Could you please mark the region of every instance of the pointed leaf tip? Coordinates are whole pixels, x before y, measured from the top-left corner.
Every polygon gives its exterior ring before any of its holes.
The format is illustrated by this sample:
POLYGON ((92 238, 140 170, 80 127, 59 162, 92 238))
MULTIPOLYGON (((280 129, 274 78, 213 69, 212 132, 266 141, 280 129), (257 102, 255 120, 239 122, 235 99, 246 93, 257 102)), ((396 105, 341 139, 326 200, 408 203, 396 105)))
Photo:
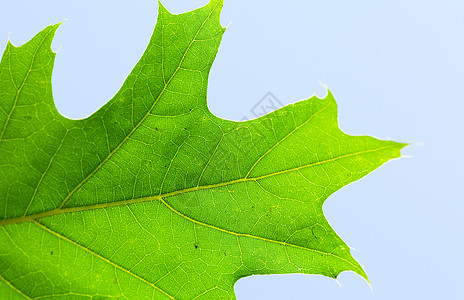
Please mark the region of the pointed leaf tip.
POLYGON ((172 15, 172 13, 165 7, 161 1, 161 0, 156 1, 158 2, 158 12, 159 16, 164 13, 165 14, 172 15))

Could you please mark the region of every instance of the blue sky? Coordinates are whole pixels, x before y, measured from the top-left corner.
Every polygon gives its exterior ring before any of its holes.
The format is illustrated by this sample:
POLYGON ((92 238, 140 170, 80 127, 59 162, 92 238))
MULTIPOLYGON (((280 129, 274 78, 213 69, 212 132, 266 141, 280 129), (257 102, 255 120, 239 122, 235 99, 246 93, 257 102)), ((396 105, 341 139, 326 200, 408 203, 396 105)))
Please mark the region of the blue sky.
MULTIPOLYGON (((355 135, 367 135, 404 142, 417 143, 404 150, 404 154, 412 157, 392 161, 364 179, 346 187, 329 198, 323 207, 327 218, 339 234, 354 250, 353 255, 363 265, 371 280, 373 291, 361 278, 352 273, 344 273, 339 278, 340 288, 337 282, 320 276, 298 275, 274 276, 256 276, 240 280, 235 287, 239 299, 462 299, 461 274, 464 264, 461 253, 464 247, 462 179, 463 161, 464 57, 464 2, 447 0, 437 1, 357 1, 318 1, 226 0, 221 23, 229 25, 211 74, 209 90, 209 106, 214 113, 223 118, 241 120, 266 93, 271 92, 285 105, 315 94, 325 95, 324 83, 331 89, 339 105, 339 123, 344 132, 355 135)), ((66 116, 80 118, 91 114, 114 95, 144 50, 156 22, 157 2, 152 0, 126 1, 36 1, 16 0, 3 3, 0 12, 0 45, 5 46, 8 38, 16 45, 20 45, 49 24, 66 20, 58 32, 53 47, 58 52, 53 79, 55 99, 59 110, 66 116)), ((206 4, 207 0, 163 0, 164 5, 173 12, 180 13, 206 4)))

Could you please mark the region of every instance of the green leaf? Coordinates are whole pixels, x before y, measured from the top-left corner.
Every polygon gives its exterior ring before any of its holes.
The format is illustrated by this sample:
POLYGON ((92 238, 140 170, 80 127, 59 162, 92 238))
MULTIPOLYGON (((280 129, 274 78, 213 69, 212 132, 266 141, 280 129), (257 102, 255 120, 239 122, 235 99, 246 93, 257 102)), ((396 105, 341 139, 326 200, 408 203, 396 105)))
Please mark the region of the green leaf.
POLYGON ((53 102, 51 80, 55 54, 51 51, 51 42, 58 25, 48 27, 23 46, 17 48, 8 42, 0 67, 0 298, 107 298, 206 299, 235 298, 233 286, 239 278, 256 274, 320 274, 335 278, 343 271, 352 270, 367 279, 365 272, 353 258, 348 247, 332 229, 323 215, 322 206, 327 197, 342 187, 366 175, 390 159, 397 158, 405 144, 347 135, 338 128, 336 104, 331 93, 325 99, 313 98, 293 104, 255 120, 236 122, 220 119, 208 110, 206 98, 209 72, 224 33, 219 21, 223 1, 213 0, 204 7, 185 14, 173 15, 160 5, 157 25, 146 51, 115 97, 93 115, 83 120, 71 120, 60 115, 53 102))

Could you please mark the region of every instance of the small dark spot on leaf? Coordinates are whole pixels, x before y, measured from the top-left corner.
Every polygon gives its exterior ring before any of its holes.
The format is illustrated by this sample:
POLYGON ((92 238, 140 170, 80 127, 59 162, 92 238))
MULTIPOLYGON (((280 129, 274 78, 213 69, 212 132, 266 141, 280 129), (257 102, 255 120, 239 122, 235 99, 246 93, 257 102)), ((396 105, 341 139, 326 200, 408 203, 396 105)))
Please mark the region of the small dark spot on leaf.
POLYGON ((158 131, 158 128, 156 126, 155 129, 156 130, 158 131))
POLYGON ((53 255, 53 251, 52 250, 50 254, 53 255))
POLYGON ((166 167, 167 167, 167 165, 163 166, 166 167))
POLYGON ((198 243, 194 243, 195 250, 196 249, 200 248, 199 247, 199 244, 198 243))

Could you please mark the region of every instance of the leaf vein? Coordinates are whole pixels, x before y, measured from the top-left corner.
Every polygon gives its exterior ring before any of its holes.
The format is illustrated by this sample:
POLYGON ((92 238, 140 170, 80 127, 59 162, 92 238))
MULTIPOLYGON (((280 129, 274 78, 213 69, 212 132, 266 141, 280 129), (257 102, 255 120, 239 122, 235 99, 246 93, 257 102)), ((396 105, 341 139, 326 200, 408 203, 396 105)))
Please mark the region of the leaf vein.
POLYGON ((31 298, 25 294, 19 289, 17 288, 10 282, 0 274, 0 279, 6 283, 9 287, 22 296, 27 299, 33 299, 31 298))
POLYGON ((270 153, 279 145, 286 139, 302 127, 309 123, 316 115, 322 112, 330 106, 330 103, 324 107, 310 116, 306 121, 296 127, 290 132, 281 139, 279 140, 270 148, 262 155, 258 158, 258 159, 252 166, 246 175, 245 178, 249 178, 248 177, 253 170, 262 159, 270 153))
POLYGON ((212 10, 209 16, 205 20, 199 28, 195 36, 192 41, 188 46, 183 55, 183 56, 176 69, 167 82, 155 100, 155 98, 150 88, 148 89, 150 94, 153 99, 154 97, 154 103, 144 116, 134 127, 131 131, 108 155, 96 168, 75 187, 65 198, 61 204, 58 208, 60 209, 64 206, 74 193, 98 171, 122 146, 126 142, 145 120, 150 114, 164 93, 181 66, 188 52, 195 41, 196 36, 197 36, 204 26, 206 22, 210 19, 211 15, 214 10, 212 10))
POLYGON ((343 258, 332 253, 322 251, 314 249, 308 248, 294 244, 281 241, 274 240, 267 238, 245 233, 239 233, 205 223, 192 218, 185 215, 171 206, 162 198, 159 198, 161 202, 174 213, 196 224, 216 230, 239 237, 251 238, 261 240, 265 242, 279 244, 284 246, 288 246, 303 250, 305 250, 323 255, 327 256, 325 257, 331 256, 335 258, 343 261, 349 264, 356 269, 362 272, 358 266, 347 260, 343 258))
POLYGON ((155 289, 161 292, 165 295, 171 299, 176 299, 165 291, 147 280, 141 277, 118 265, 110 260, 99 254, 85 247, 74 241, 47 227, 41 223, 37 221, 31 221, 36 225, 43 230, 59 238, 60 239, 65 241, 87 252, 93 256, 91 257, 95 257, 126 273, 143 282, 151 286, 155 289))
POLYGON ((337 160, 382 150, 394 147, 395 146, 387 146, 379 148, 352 153, 329 159, 312 163, 291 169, 276 172, 253 178, 245 178, 209 185, 184 189, 159 195, 119 201, 85 206, 65 208, 59 208, 41 213, 20 217, 0 220, 0 226, 31 221, 60 214, 75 212, 79 212, 97 209, 101 209, 119 206, 146 202, 151 201, 158 201, 162 198, 171 197, 191 192, 221 187, 251 181, 255 181, 292 172, 311 167, 337 161, 337 160))
MULTIPOLYGON (((46 34, 33 54, 31 52, 32 58, 31 63, 29 67, 28 66, 28 71, 20 86, 18 88, 16 85, 12 77, 11 66, 10 68, 10 72, 12 81, 14 85, 17 90, 14 101, 13 105, 8 115, 1 133, 0 136, 0 141, 2 140, 5 133, 7 127, 9 123, 14 110, 17 104, 19 97, 28 78, 30 74, 34 64, 36 56, 39 50, 45 41, 48 36, 54 31, 52 30, 46 34)), ((12 58, 10 54, 9 59, 12 58)))

